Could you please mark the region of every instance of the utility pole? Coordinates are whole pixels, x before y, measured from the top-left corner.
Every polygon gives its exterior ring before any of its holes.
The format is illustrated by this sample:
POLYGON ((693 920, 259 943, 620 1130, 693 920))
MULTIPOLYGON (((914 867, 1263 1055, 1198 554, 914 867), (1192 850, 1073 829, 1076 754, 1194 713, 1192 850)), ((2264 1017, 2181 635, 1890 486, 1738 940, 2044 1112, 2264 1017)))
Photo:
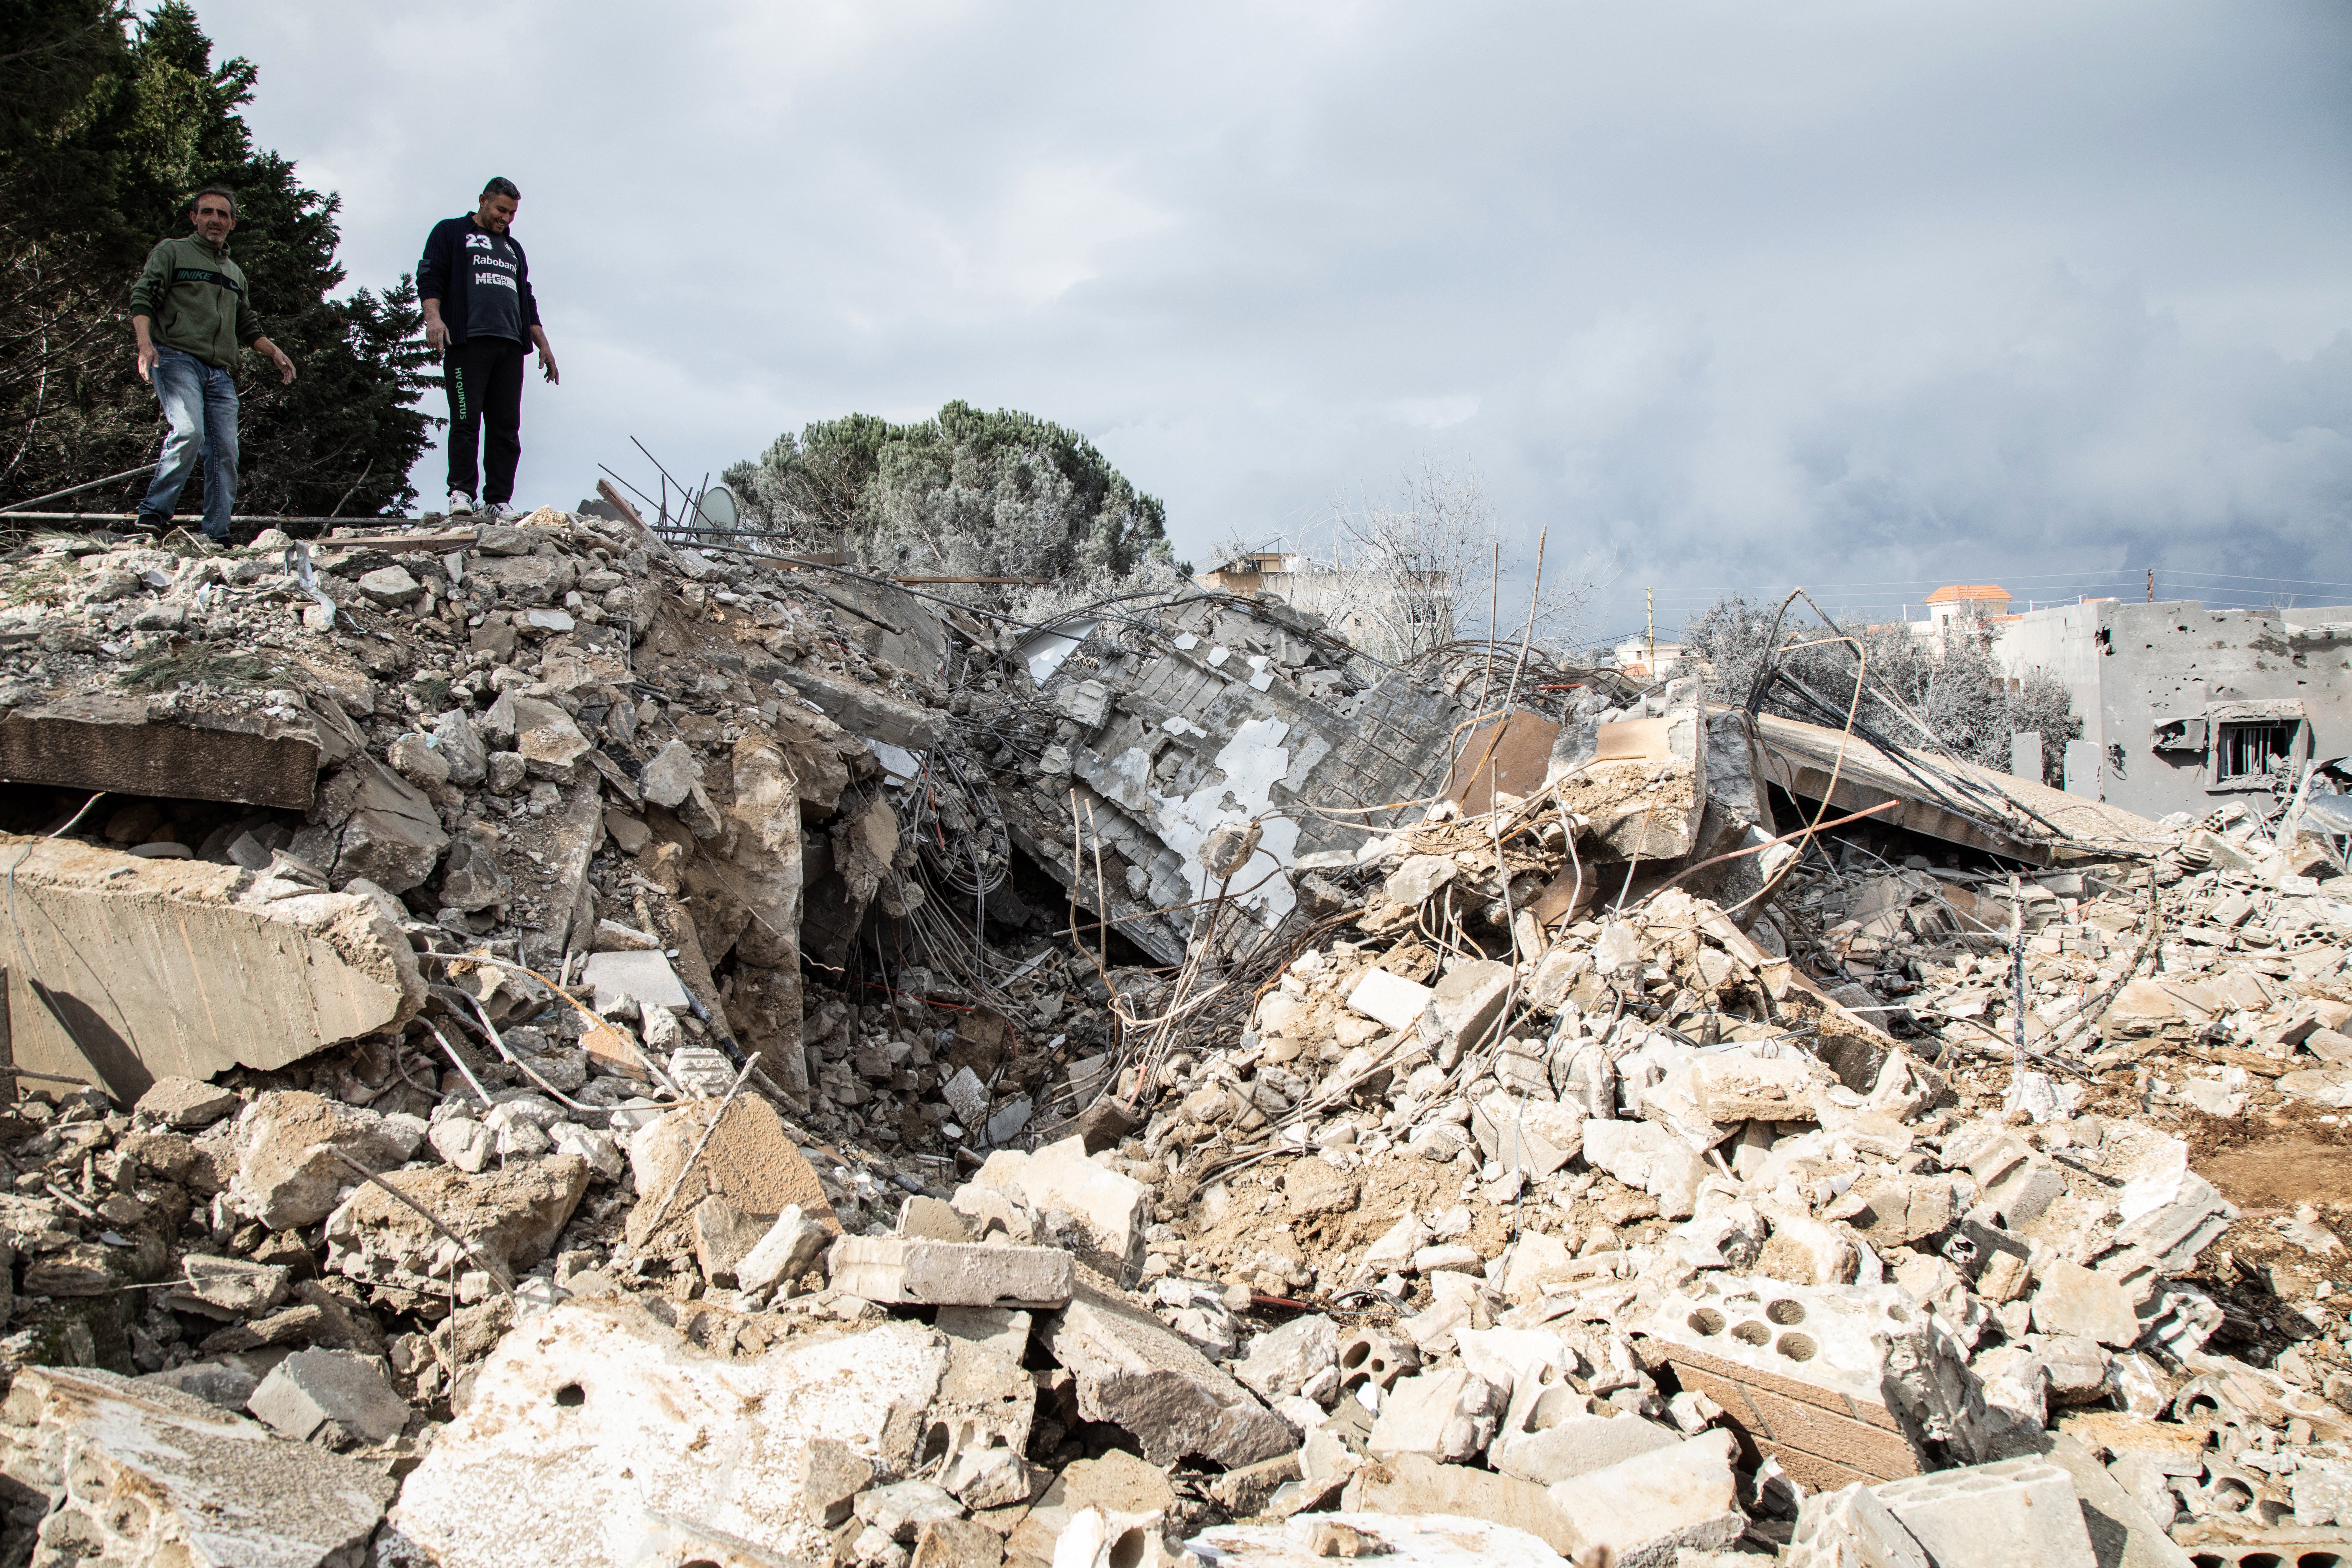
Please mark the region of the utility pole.
POLYGON ((2155 581, 2155 575, 2152 566, 2147 572, 2147 602, 2153 604, 2156 600, 2155 581))
POLYGON ((1654 589, 1645 588, 1645 638, 1647 646, 1648 665, 1651 677, 1654 679, 1656 669, 1654 597, 1654 589))

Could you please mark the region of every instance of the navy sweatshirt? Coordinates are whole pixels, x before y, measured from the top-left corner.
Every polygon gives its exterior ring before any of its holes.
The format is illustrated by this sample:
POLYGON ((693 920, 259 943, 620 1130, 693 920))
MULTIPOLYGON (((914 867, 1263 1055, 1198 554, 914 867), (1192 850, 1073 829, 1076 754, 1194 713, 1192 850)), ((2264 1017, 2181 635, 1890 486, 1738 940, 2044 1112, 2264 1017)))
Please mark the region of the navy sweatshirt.
POLYGON ((428 237, 416 272, 419 300, 438 300, 451 345, 463 344, 474 331, 529 342, 529 330, 541 322, 522 249, 511 232, 496 237, 476 226, 472 214, 436 223, 428 237), (475 304, 472 298, 478 264, 513 279, 514 291, 475 304), (514 311, 520 306, 520 331, 515 330, 514 311))

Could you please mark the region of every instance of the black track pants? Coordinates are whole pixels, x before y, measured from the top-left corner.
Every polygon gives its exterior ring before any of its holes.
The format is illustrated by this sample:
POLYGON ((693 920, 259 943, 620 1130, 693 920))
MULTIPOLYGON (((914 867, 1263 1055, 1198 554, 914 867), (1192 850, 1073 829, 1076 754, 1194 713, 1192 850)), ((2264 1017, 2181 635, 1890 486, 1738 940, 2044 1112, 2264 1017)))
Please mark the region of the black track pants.
POLYGON ((448 349, 445 362, 445 384, 450 409, 447 488, 491 505, 511 500, 520 453, 520 416, 526 353, 522 344, 509 338, 475 338, 448 349), (486 487, 477 488, 477 459, 482 426, 488 429, 488 450, 482 460, 486 487))

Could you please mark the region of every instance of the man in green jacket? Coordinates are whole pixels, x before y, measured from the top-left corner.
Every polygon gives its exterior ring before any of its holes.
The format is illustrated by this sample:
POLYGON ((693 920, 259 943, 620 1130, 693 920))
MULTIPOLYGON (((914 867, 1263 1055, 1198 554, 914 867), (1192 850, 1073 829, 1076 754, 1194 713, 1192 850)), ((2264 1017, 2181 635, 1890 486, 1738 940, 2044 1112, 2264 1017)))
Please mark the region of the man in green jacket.
POLYGON ((271 358, 286 384, 296 376, 292 360, 264 335, 248 300, 246 276, 227 254, 226 237, 236 223, 235 193, 213 184, 198 192, 190 208, 194 234, 163 240, 152 250, 131 295, 138 373, 153 385, 169 425, 157 472, 139 510, 138 525, 160 531, 169 526, 177 500, 201 453, 205 466, 204 531, 214 541, 228 540, 238 471, 237 397, 232 373, 245 344, 271 358))

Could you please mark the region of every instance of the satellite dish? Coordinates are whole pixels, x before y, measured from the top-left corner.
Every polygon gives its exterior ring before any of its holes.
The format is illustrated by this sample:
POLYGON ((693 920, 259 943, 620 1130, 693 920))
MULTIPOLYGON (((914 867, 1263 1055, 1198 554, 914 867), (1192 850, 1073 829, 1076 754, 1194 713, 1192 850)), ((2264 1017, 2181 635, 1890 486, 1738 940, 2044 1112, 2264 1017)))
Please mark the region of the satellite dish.
POLYGON ((738 505, 730 489, 724 483, 712 486, 703 492, 697 505, 698 527, 719 532, 732 532, 738 528, 740 520, 738 505))

